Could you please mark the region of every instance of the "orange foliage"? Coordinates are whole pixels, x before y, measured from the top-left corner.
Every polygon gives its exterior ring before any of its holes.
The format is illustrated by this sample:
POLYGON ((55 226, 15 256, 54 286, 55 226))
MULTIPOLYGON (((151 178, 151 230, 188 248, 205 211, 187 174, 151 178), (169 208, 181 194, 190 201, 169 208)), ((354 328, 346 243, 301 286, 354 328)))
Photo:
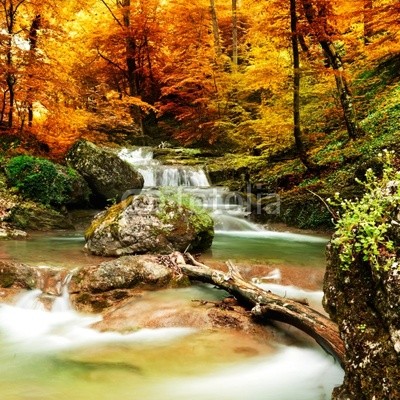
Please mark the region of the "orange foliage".
MULTIPOLYGON (((97 119, 112 124, 121 122, 133 125, 136 109, 144 122, 153 124, 151 132, 177 139, 183 143, 215 144, 224 143, 249 149, 262 143, 272 148, 292 145, 291 107, 292 75, 291 37, 288 2, 244 0, 238 3, 238 38, 239 64, 237 69, 232 65, 232 16, 231 3, 224 0, 172 0, 132 0, 128 1, 94 0, 55 2, 48 0, 0 0, 1 5, 20 4, 13 31, 9 33, 5 14, 0 10, 0 67, 3 73, 0 77, 0 124, 7 125, 11 106, 10 85, 14 91, 12 129, 20 135, 27 131, 48 145, 54 157, 60 157, 75 139, 87 131, 86 124, 97 119), (36 49, 30 51, 29 29, 36 15, 41 15, 36 49), (30 106, 34 110, 32 128, 27 125, 30 106), (210 7, 214 3, 218 32, 216 32, 210 7)), ((393 0, 311 0, 318 10, 322 10, 313 27, 309 26, 302 8, 298 7, 300 36, 303 51, 301 55, 302 85, 302 111, 308 117, 303 128, 310 133, 310 138, 317 138, 334 121, 341 124, 333 72, 325 66, 326 61, 317 39, 319 35, 327 35, 344 61, 346 71, 342 76, 351 81, 367 62, 377 62, 388 55, 400 52, 398 16, 400 12, 400 2, 393 0)))

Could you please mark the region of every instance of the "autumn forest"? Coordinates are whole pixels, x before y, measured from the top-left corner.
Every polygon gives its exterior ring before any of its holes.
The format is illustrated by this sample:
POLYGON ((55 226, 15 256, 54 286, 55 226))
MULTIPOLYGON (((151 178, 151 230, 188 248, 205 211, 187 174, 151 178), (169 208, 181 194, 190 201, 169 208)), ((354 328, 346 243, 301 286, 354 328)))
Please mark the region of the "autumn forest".
POLYGON ((26 398, 55 399, 168 399, 233 400, 400 399, 400 31, 400 0, 0 0, 0 360, 0 384, 6 400, 26 398))
POLYGON ((314 168, 307 155, 307 147, 318 142, 333 130, 343 130, 353 140, 364 133, 360 122, 368 115, 370 99, 362 95, 363 73, 398 53, 400 49, 398 33, 399 3, 394 0, 338 0, 242 1, 202 0, 187 2, 179 0, 96 0, 52 2, 48 1, 2 0, 0 11, 0 64, 0 122, 2 131, 18 137, 32 137, 47 145, 52 155, 58 158, 94 122, 134 124, 137 135, 147 135, 175 141, 181 144, 207 147, 216 145, 236 151, 280 150, 295 145, 300 157, 308 168, 314 168))

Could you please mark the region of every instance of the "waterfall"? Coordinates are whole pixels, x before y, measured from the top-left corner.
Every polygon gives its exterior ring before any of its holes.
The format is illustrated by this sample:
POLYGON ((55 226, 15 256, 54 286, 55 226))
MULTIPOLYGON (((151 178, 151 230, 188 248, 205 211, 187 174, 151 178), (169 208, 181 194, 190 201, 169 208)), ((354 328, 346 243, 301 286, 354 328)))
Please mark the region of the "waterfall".
POLYGON ((72 273, 69 273, 64 279, 62 283, 61 290, 61 295, 56 297, 53 304, 52 309, 54 311, 67 311, 72 309, 72 307, 70 303, 68 287, 73 275, 72 273))
MULTIPOLYGON (((71 311, 72 307, 70 303, 69 292, 68 287, 73 275, 72 273, 69 273, 60 281, 55 282, 56 290, 52 290, 59 295, 51 294, 45 292, 41 289, 35 289, 22 294, 15 300, 15 306, 22 309, 44 311, 49 310, 53 312, 71 311)), ((48 267, 42 267, 43 269, 48 267)))
POLYGON ((139 148, 135 150, 122 149, 118 154, 119 157, 134 166, 142 175, 144 179, 144 188, 167 187, 176 187, 180 186, 189 187, 209 187, 210 184, 204 170, 198 167, 161 165, 161 162, 153 158, 153 151, 149 148, 139 148))
POLYGON ((261 227, 245 219, 250 212, 247 209, 247 199, 244 199, 236 193, 229 191, 226 187, 212 186, 203 168, 199 166, 163 165, 160 161, 155 159, 151 148, 143 147, 131 150, 125 148, 119 151, 119 157, 134 166, 144 176, 144 186, 143 191, 155 193, 154 189, 165 187, 172 188, 181 192, 190 194, 199 200, 200 203, 210 212, 213 217, 216 231, 228 232, 242 231, 263 231, 261 227))
POLYGON ((39 289, 35 289, 33 290, 28 292, 16 299, 16 307, 24 309, 37 310, 45 310, 45 306, 44 305, 40 300, 40 296, 41 296, 43 292, 39 289))

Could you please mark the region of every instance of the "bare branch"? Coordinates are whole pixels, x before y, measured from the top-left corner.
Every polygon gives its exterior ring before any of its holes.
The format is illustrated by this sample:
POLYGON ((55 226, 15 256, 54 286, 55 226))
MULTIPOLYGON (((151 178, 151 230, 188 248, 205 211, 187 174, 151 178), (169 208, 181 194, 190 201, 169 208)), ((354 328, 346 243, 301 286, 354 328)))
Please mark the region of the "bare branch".
POLYGON ((317 197, 325 206, 328 211, 332 216, 335 219, 333 220, 338 220, 338 216, 332 209, 324 199, 320 196, 314 192, 308 189, 306 190, 311 193, 313 195, 317 197))
POLYGON ((96 48, 97 52, 98 55, 103 59, 109 63, 114 66, 126 75, 126 70, 124 69, 119 65, 115 62, 110 59, 102 54, 98 48, 96 48))
POLYGON ((121 23, 114 13, 110 7, 105 1, 106 0, 100 0, 105 6, 111 14, 114 20, 117 22, 120 27, 124 28, 123 24, 121 23))

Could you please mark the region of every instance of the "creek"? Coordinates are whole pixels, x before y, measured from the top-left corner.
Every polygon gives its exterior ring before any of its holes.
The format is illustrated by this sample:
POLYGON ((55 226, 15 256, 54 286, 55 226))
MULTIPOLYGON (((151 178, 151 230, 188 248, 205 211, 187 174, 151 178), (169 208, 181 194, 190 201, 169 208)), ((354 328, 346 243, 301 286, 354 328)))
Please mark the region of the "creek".
MULTIPOLYGON (((90 399, 103 400, 125 399, 158 400, 314 400, 329 399, 332 388, 342 382, 343 372, 333 359, 294 330, 275 331, 268 341, 256 340, 244 332, 235 332, 222 329, 195 329, 176 326, 167 328, 139 328, 132 332, 100 332, 90 327, 102 317, 77 313, 71 308, 66 289, 50 311, 44 309, 38 299, 41 294, 38 289, 21 295, 10 304, 0 304, 0 380, 2 399, 9 400, 37 399, 78 400, 90 399)), ((158 176, 168 176, 169 184, 179 181, 177 185, 193 192, 206 190, 209 209, 211 202, 218 204, 212 211, 215 215, 241 220, 236 224, 218 225, 212 249, 202 257, 207 262, 219 262, 230 259, 240 264, 248 278, 267 289, 289 297, 308 298, 311 304, 320 304, 326 237, 265 230, 245 220, 246 214, 225 189, 212 190, 201 169, 194 167, 189 172, 183 168, 162 166, 147 155, 154 168, 142 163, 153 180, 144 190, 152 190, 158 176), (221 212, 224 199, 228 198, 228 206, 221 212)), ((80 231, 33 235, 28 241, 0 241, 0 260, 12 260, 34 265, 61 266, 71 268, 99 263, 103 259, 83 253, 83 235, 80 231)), ((165 290, 145 293, 137 309, 144 314, 148 307, 155 309, 167 302, 183 306, 191 303, 192 299, 213 301, 221 299, 222 292, 206 285, 198 285, 190 288, 165 290)))

